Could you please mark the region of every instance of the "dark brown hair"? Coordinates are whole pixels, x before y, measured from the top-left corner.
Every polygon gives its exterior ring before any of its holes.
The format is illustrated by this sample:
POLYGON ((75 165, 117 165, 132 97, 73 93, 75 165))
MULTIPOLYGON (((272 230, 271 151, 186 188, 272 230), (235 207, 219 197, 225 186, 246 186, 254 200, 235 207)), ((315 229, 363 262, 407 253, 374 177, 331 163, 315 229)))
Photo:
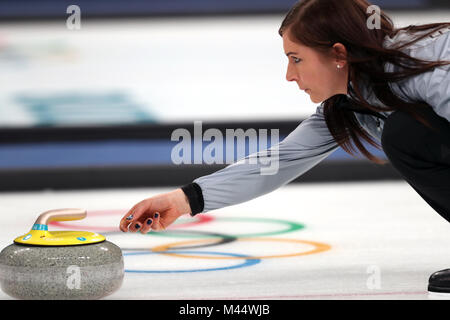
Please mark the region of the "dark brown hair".
POLYGON ((368 15, 367 8, 372 5, 366 0, 304 0, 296 3, 287 14, 283 21, 279 30, 280 37, 287 29, 292 41, 300 43, 326 55, 330 54, 332 46, 336 43, 342 43, 347 49, 347 61, 349 70, 348 87, 350 99, 345 95, 334 95, 323 102, 325 120, 330 132, 338 144, 347 152, 353 156, 355 151, 352 142, 370 160, 378 164, 383 164, 387 162, 376 157, 366 150, 360 140, 362 138, 375 147, 381 149, 380 145, 360 126, 353 111, 358 110, 363 113, 376 114, 381 111, 393 111, 398 110, 406 112, 425 125, 431 128, 427 120, 421 115, 420 110, 430 106, 423 101, 409 99, 405 101, 392 92, 389 83, 396 82, 412 76, 431 71, 437 67, 450 64, 450 61, 427 61, 414 58, 402 52, 401 49, 422 39, 442 28, 450 25, 450 23, 437 23, 421 25, 412 25, 402 28, 394 28, 393 21, 380 9, 380 28, 368 29, 367 24, 368 15), (411 41, 404 43, 398 43, 389 48, 382 47, 386 36, 392 37, 402 30, 409 33, 419 32, 411 41), (364 97, 361 91, 361 86, 369 87, 385 107, 370 105, 364 97), (387 62, 400 67, 398 72, 384 72, 384 66, 387 62), (343 99, 348 107, 341 107, 343 99))

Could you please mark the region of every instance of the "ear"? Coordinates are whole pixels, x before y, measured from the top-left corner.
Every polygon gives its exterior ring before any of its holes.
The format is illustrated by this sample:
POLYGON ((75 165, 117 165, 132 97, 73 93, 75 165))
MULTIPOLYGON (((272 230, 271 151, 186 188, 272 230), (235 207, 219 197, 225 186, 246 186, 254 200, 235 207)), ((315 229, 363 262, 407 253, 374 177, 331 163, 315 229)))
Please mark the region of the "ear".
POLYGON ((332 53, 334 61, 334 62, 344 66, 347 62, 346 57, 347 59, 347 51, 345 47, 342 43, 335 43, 332 48, 332 53))

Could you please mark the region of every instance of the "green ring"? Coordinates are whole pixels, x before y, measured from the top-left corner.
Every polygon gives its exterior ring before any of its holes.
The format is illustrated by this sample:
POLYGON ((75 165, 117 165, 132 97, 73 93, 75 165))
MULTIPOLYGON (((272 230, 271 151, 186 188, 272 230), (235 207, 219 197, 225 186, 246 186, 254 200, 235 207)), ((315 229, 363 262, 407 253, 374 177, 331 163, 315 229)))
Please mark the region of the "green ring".
MULTIPOLYGON (((266 232, 255 233, 241 234, 226 234, 230 236, 230 237, 243 238, 257 237, 278 235, 291 232, 305 228, 305 225, 290 221, 266 218, 245 218, 240 217, 236 218, 217 218, 213 221, 236 221, 273 223, 287 225, 287 228, 282 230, 266 232)), ((150 232, 146 235, 163 236, 181 238, 214 238, 217 236, 193 234, 187 235, 179 234, 167 230, 160 232, 150 232)))

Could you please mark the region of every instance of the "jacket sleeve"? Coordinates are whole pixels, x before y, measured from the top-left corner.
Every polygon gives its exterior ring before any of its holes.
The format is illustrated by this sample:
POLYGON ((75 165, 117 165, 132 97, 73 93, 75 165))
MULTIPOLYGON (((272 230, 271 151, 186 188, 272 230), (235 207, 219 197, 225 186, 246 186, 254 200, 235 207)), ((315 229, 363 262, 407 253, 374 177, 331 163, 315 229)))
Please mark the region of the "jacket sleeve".
POLYGON ((268 193, 284 185, 309 170, 333 152, 339 147, 330 133, 326 124, 323 113, 323 105, 317 107, 316 112, 305 120, 282 141, 265 150, 254 153, 212 174, 197 178, 188 186, 184 186, 184 190, 188 197, 192 207, 198 208, 193 214, 209 211, 244 202, 268 193), (205 203, 199 205, 198 198, 205 203))
MULTIPOLYGON (((407 80, 404 88, 409 96, 428 103, 438 115, 450 121, 450 64, 436 68, 432 71, 417 75, 407 80)), ((420 46, 412 48, 409 54, 414 57, 430 61, 450 61, 450 27, 437 32, 434 36, 429 38, 420 46)))

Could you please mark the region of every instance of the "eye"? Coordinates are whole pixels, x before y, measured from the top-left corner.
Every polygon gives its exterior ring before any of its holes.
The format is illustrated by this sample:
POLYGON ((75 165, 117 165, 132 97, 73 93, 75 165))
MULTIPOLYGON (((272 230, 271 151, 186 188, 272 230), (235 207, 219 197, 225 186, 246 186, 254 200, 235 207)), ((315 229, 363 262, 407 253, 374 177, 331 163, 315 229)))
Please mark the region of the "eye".
POLYGON ((296 62, 296 64, 298 63, 303 60, 295 57, 292 57, 295 64, 296 62))

